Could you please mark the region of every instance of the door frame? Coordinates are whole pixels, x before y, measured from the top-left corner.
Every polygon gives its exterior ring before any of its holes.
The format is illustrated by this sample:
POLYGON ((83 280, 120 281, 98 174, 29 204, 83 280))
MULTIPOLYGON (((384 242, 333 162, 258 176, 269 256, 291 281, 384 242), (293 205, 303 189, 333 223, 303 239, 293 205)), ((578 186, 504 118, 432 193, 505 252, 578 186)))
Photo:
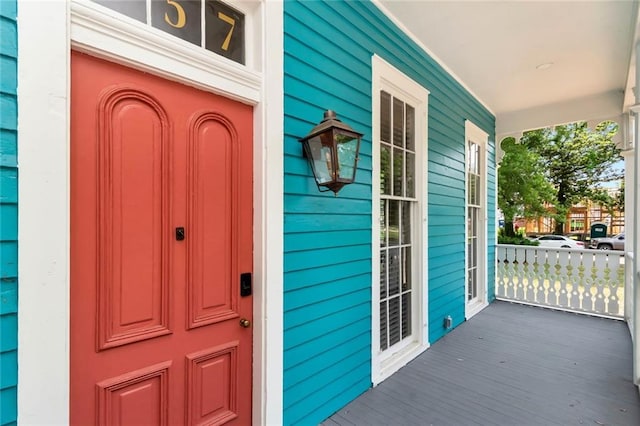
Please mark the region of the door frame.
POLYGON ((465 138, 464 142, 465 162, 465 224, 468 213, 467 209, 468 197, 468 143, 470 139, 479 145, 481 149, 480 156, 480 165, 481 187, 480 194, 481 206, 480 211, 481 217, 479 218, 480 226, 480 230, 479 239, 482 244, 478 244, 478 264, 482 269, 479 278, 478 299, 470 303, 467 299, 468 267, 469 260, 467 254, 468 226, 465 226, 465 288, 464 293, 465 319, 469 319, 486 307, 488 304, 488 267, 486 250, 488 246, 488 193, 487 188, 488 168, 487 158, 488 140, 489 134, 469 120, 465 120, 465 138))
POLYGON ((248 19, 255 29, 247 67, 199 50, 183 42, 86 0, 44 2, 18 2, 18 155, 20 160, 19 199, 19 265, 18 421, 27 424, 69 424, 69 304, 70 118, 70 50, 74 49, 253 105, 254 109, 254 237, 253 420, 254 424, 278 424, 282 422, 282 349, 283 345, 282 272, 283 180, 282 176, 283 106, 283 50, 266 47, 283 46, 283 4, 279 1, 247 2, 248 19))
POLYGON ((428 196, 428 101, 429 91, 379 56, 373 54, 372 59, 372 233, 372 361, 372 381, 374 386, 383 381, 429 347, 428 320, 428 196), (380 271, 379 257, 380 247, 379 221, 380 185, 380 146, 378 142, 380 138, 379 121, 380 103, 379 92, 383 89, 402 94, 403 100, 412 103, 415 109, 416 131, 416 191, 418 202, 414 234, 418 241, 415 245, 415 258, 424 260, 414 264, 415 297, 419 302, 412 320, 413 327, 416 337, 415 341, 407 345, 390 357, 382 355, 378 349, 380 345, 379 281, 380 271))

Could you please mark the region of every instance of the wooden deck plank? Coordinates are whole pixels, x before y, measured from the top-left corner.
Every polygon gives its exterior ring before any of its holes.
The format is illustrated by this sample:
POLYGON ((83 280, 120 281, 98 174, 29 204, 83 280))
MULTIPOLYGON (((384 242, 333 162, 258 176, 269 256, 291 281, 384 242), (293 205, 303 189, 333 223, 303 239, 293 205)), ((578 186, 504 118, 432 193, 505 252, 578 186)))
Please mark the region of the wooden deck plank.
POLYGON ((640 396, 632 381, 631 341, 627 327, 624 322, 495 301, 489 307, 445 336, 428 350, 377 387, 368 391, 325 422, 326 426, 343 425, 573 425, 640 425, 640 396))

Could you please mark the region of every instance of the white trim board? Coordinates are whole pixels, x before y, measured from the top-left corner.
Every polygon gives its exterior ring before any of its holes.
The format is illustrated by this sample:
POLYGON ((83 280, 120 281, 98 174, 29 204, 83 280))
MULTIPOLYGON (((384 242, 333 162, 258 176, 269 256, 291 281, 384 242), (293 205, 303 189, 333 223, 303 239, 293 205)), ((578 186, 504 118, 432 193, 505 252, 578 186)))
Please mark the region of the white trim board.
POLYGON ((427 170, 428 160, 428 101, 429 91, 407 76, 377 55, 373 55, 372 61, 372 189, 372 281, 372 381, 375 386, 395 372, 429 347, 428 320, 428 210, 428 174, 427 170), (379 278, 380 274, 379 255, 380 240, 379 227, 380 214, 379 210, 380 196, 379 192, 380 184, 379 170, 380 154, 378 117, 380 109, 379 91, 383 89, 415 107, 416 131, 416 177, 416 194, 423 194, 418 196, 418 217, 414 223, 419 227, 414 235, 419 236, 415 255, 417 259, 424 259, 415 277, 417 299, 422 302, 418 309, 417 320, 413 322, 417 339, 389 357, 377 350, 380 346, 379 311, 379 278))
POLYGON ((283 20, 283 3, 276 0, 266 0, 249 5, 257 29, 254 45, 256 71, 198 49, 86 0, 18 3, 18 109, 19 195, 19 348, 18 422, 22 424, 69 424, 69 132, 70 46, 85 52, 254 105, 254 336, 253 423, 258 424, 282 424, 282 208, 283 187, 282 168, 283 114, 282 76, 283 50, 273 46, 282 46, 283 20))

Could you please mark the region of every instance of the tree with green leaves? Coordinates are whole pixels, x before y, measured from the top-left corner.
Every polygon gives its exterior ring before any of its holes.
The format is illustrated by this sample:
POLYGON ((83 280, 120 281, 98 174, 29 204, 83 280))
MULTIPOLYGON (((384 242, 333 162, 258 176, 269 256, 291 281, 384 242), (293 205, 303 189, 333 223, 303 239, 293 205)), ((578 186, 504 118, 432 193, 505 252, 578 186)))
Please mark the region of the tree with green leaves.
POLYGON ((542 158, 536 153, 530 150, 524 145, 516 143, 515 138, 507 138, 500 144, 504 154, 498 169, 498 206, 504 215, 505 223, 505 236, 510 237, 515 236, 514 223, 516 216, 520 217, 531 218, 542 216, 547 213, 545 202, 553 202, 555 195, 554 187, 545 178, 542 158))
POLYGON ((572 206, 585 199, 598 201, 602 194, 599 184, 622 178, 623 172, 610 167, 621 160, 620 150, 612 139, 619 129, 615 122, 604 122, 590 130, 585 122, 577 122, 550 128, 545 128, 526 132, 521 139, 521 144, 541 157, 544 172, 547 179, 555 188, 556 194, 553 204, 555 209, 554 217, 556 224, 555 233, 563 233, 567 214, 572 206))
POLYGON ((619 190, 614 199, 614 207, 618 209, 621 213, 625 211, 625 182, 626 181, 622 180, 620 185, 619 190))

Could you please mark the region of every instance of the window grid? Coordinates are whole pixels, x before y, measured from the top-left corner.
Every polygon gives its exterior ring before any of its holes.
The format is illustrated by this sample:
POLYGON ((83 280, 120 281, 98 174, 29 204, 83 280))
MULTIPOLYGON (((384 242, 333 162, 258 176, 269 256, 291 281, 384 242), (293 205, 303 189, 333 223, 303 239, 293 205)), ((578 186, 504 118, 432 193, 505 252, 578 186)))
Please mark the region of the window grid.
POLYGON ((467 180, 468 184, 467 197, 467 257, 468 261, 467 270, 467 301, 470 301, 478 297, 478 259, 479 261, 478 245, 479 215, 481 207, 481 196, 480 191, 481 185, 480 166, 481 168, 480 146, 469 139, 467 147, 467 180))
POLYGON ((417 203, 415 195, 415 112, 414 108, 388 93, 380 91, 380 171, 381 175, 380 226, 380 348, 383 351, 412 335, 412 313, 413 293, 411 280, 413 255, 412 245, 413 211, 417 203))

